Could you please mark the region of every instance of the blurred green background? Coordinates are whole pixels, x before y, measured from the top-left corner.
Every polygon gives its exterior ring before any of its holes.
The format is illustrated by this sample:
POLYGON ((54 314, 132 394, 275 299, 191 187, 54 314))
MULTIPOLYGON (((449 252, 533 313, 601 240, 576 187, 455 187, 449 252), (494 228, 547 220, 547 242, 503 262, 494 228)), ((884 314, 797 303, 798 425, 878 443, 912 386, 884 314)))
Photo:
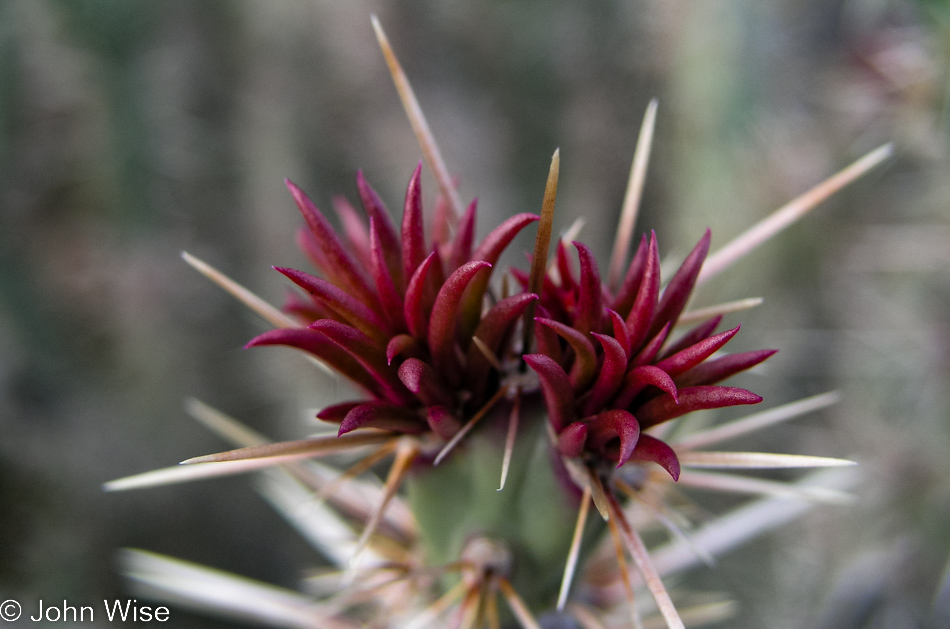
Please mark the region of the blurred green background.
MULTIPOLYGON (((845 395, 841 405, 743 442, 736 447, 851 457, 862 463, 858 502, 850 507, 828 507, 689 576, 688 585, 732 594, 741 604, 738 618, 722 626, 785 628, 950 627, 950 584, 944 571, 950 548, 950 198, 948 91, 950 8, 944 0, 650 0, 619 2, 212 0, 0 0, 0 599, 94 601, 123 592, 112 561, 117 548, 136 545, 291 587, 318 557, 238 478, 118 495, 102 494, 100 483, 223 448, 182 412, 182 399, 196 396, 278 439, 306 433, 315 409, 342 395, 288 350, 240 350, 262 324, 179 260, 181 249, 196 254, 277 304, 287 286, 269 265, 306 266, 292 241, 299 219, 282 179, 292 177, 324 208, 337 192, 355 198, 354 174, 359 167, 394 209, 420 155, 373 37, 368 15, 377 12, 416 89, 451 170, 460 175, 462 197, 480 197, 480 234, 508 214, 539 209, 551 152, 562 149, 557 229, 586 216, 584 239, 606 262, 642 114, 651 96, 660 99, 657 135, 639 229, 657 228, 661 251, 681 257, 709 225, 715 249, 764 215, 879 144, 894 141, 896 157, 709 285, 696 298, 700 306, 748 296, 766 297, 765 306, 729 319, 745 326, 731 348, 780 348, 764 373, 743 381, 773 405, 835 388, 845 395)), ((175 627, 232 626, 175 611, 175 627)), ((424 193, 431 208, 435 187, 428 178, 424 193)))

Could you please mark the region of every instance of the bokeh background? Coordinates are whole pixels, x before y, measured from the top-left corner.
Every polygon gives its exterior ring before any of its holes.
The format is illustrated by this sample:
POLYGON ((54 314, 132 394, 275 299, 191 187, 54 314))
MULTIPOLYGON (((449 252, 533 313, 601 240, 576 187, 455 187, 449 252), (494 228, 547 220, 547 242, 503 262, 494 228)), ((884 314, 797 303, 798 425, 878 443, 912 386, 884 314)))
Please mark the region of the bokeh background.
MULTIPOLYGON (((377 12, 412 80, 451 169, 460 176, 462 197, 480 197, 480 234, 511 213, 538 210, 551 152, 560 146, 562 159, 557 229, 586 216, 582 238, 607 260, 642 113, 651 97, 660 99, 657 135, 639 228, 657 228, 662 252, 681 257, 709 225, 715 249, 771 210, 883 142, 894 142, 897 156, 701 291, 697 304, 762 295, 765 305, 729 320, 745 324, 734 348, 778 347, 765 372, 744 382, 775 405, 836 388, 845 396, 841 404, 736 446, 852 457, 862 464, 857 503, 848 507, 827 507, 692 574, 687 585, 730 594, 740 602, 739 616, 722 627, 841 628, 950 627, 950 423, 950 180, 947 106, 950 10, 945 0, 750 0, 532 1, 102 0, 0 0, 0 599, 94 601, 124 593, 113 562, 117 548, 134 545, 291 587, 319 559, 240 477, 125 494, 103 494, 100 483, 224 447, 184 414, 181 401, 192 395, 279 439, 309 431, 313 410, 342 393, 289 351, 240 349, 263 325, 179 260, 181 249, 198 255, 276 303, 287 287, 269 265, 307 266, 292 243, 300 219, 281 181, 290 176, 326 208, 333 193, 355 197, 354 173, 359 167, 394 209, 420 156, 372 34, 368 15, 377 12)), ((232 624, 174 611, 177 627, 226 627, 232 624)), ((435 187, 428 178, 424 194, 431 208, 435 187)))

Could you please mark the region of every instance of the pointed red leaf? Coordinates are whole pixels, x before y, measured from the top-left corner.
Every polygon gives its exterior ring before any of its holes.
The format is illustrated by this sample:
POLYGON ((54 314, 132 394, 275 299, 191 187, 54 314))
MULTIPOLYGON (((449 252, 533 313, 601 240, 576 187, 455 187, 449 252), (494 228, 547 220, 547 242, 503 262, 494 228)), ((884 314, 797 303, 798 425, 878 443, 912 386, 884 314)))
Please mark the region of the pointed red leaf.
MULTIPOLYGON (((560 336, 551 328, 543 325, 540 326, 536 325, 534 329, 535 335, 536 352, 550 356, 555 362, 562 364, 562 357, 560 336)), ((551 320, 552 318, 546 309, 539 304, 536 309, 537 317, 536 322, 540 319, 544 319, 551 320)))
POLYGON ((627 368, 627 357, 618 341, 610 336, 593 333, 604 349, 604 358, 600 370, 587 398, 583 402, 582 415, 591 415, 602 411, 606 404, 617 392, 624 378, 627 368))
POLYGON ((391 365, 397 357, 408 358, 423 358, 425 354, 422 345, 413 337, 407 334, 400 334, 391 338, 386 348, 386 356, 387 364, 391 365))
POLYGON ((380 397, 384 396, 384 390, 380 383, 347 352, 342 349, 324 335, 308 328, 283 328, 269 331, 252 339, 245 347, 282 345, 297 348, 312 354, 326 363, 336 371, 376 396, 380 397))
POLYGON ((593 380, 596 374, 597 360, 595 348, 586 335, 583 334, 571 327, 554 320, 535 317, 536 323, 552 330, 567 341, 574 350, 575 354, 571 367, 569 379, 573 393, 577 393, 586 389, 593 380))
POLYGON ((664 442, 656 438, 642 433, 631 458, 637 461, 647 461, 657 463, 662 467, 670 474, 674 481, 677 481, 680 475, 680 464, 674 450, 664 442))
POLYGON ((305 298, 292 290, 288 290, 282 309, 285 312, 296 315, 297 319, 305 326, 318 319, 325 318, 336 318, 338 315, 321 303, 309 296, 305 298))
POLYGON ((617 467, 623 465, 632 455, 640 437, 640 424, 632 414, 626 411, 614 409, 602 412, 587 422, 590 429, 588 440, 589 447, 599 451, 603 454, 612 458, 616 455, 618 462, 617 467), (619 438, 619 449, 615 452, 607 447, 615 438, 619 438))
POLYGON ((340 219, 346 239, 352 247, 357 259, 368 260, 369 252, 369 235, 366 222, 357 212, 347 198, 338 195, 332 198, 333 207, 340 219))
POLYGON ((370 281, 364 270, 344 246, 328 221, 302 190, 289 180, 284 180, 307 223, 319 249, 325 259, 328 271, 359 299, 366 304, 377 304, 377 298, 370 281))
POLYGON ((412 175, 406 192, 403 217, 402 218, 402 256, 404 277, 411 278, 415 271, 426 257, 428 248, 425 241, 422 207, 421 190, 421 174, 422 162, 420 161, 412 175))
POLYGON ((629 357, 631 353, 631 342, 625 322, 619 313, 609 308, 607 312, 610 318, 614 337, 620 344, 625 354, 629 357))
POLYGON ((417 269, 410 281, 405 295, 404 314, 409 332, 414 337, 421 340, 426 338, 428 333, 428 321, 432 306, 426 294, 427 277, 437 255, 433 251, 417 269))
MULTIPOLYGON (((501 254, 515 236, 525 227, 531 223, 540 219, 538 215, 523 213, 508 219, 489 233, 479 245, 472 256, 472 261, 483 260, 495 266, 501 254)), ((489 272, 479 275, 466 291, 460 309, 462 319, 461 324, 461 337, 470 337, 477 326, 480 316, 483 298, 491 276, 489 272)))
POLYGON ((777 352, 779 350, 759 350, 728 355, 698 365, 676 379, 680 386, 693 386, 712 385, 740 372, 759 364, 777 352))
POLYGON ((473 260, 482 260, 487 261, 494 265, 498 260, 501 254, 519 232, 528 225, 540 219, 538 215, 523 212, 508 219, 491 231, 479 245, 472 257, 473 260))
POLYGON ((402 363, 398 370, 398 375, 401 382, 426 406, 433 406, 438 405, 449 406, 453 404, 452 394, 440 385, 440 378, 430 365, 416 358, 409 358, 402 363))
POLYGON ((355 402, 351 401, 328 406, 319 411, 315 416, 320 420, 332 423, 341 423, 345 417, 352 409, 366 402, 355 402))
POLYGON ((590 249, 581 243, 576 241, 572 243, 577 248, 580 264, 580 274, 576 315, 573 327, 584 334, 601 331, 602 318, 603 314, 601 282, 596 260, 590 249))
POLYGON ((635 367, 651 363, 665 342, 672 327, 672 323, 667 323, 656 336, 652 338, 642 350, 634 358, 631 364, 635 367))
POLYGON ((370 266, 373 278, 378 292, 383 314, 390 323, 390 329, 393 333, 407 330, 404 301, 394 281, 387 265, 386 258, 375 218, 370 218, 370 266))
POLYGON ((669 394, 649 400, 634 412, 644 428, 653 426, 694 411, 726 407, 731 406, 756 404, 762 401, 761 397, 747 390, 733 387, 711 386, 682 387, 678 391, 678 405, 669 394))
POLYGON ((478 199, 476 198, 471 202, 461 220, 448 257, 448 271, 453 272, 463 264, 471 259, 474 239, 478 199))
POLYGON ((471 261, 460 267, 446 280, 436 297, 429 322, 428 341, 433 367, 452 384, 458 384, 460 378, 458 358, 456 354, 456 334, 458 309, 465 290, 477 275, 486 275, 491 266, 487 261, 471 261))
POLYGON ((345 285, 345 282, 336 276, 318 242, 309 228, 299 228, 295 233, 295 241, 298 248, 322 274, 338 285, 345 285))
POLYGON ((461 421, 453 414, 449 408, 442 406, 432 406, 427 409, 427 421, 430 428, 433 432, 443 440, 448 441, 457 434, 462 427, 461 421))
POLYGON ((349 294, 327 281, 304 272, 288 268, 274 267, 278 271, 305 290, 348 322, 365 334, 384 343, 389 336, 386 323, 377 316, 375 312, 349 294))
POLYGON ((642 280, 649 251, 647 236, 643 234, 639 245, 619 289, 613 299, 612 306, 622 317, 626 317, 629 313, 642 280))
POLYGON ((739 331, 739 325, 735 328, 709 337, 659 362, 655 365, 665 371, 674 378, 702 362, 727 343, 739 331))
POLYGON ((583 452, 588 433, 588 426, 582 422, 574 422, 561 431, 558 437, 557 449, 562 454, 569 457, 579 457, 583 452))
POLYGON ((708 253, 711 237, 711 233, 708 228, 704 235, 686 258, 663 292, 650 332, 652 334, 657 332, 668 322, 676 322, 686 305, 688 301, 703 263, 708 253))
POLYGON ((628 372, 621 387, 620 392, 610 404, 618 408, 628 408, 639 393, 649 386, 655 387, 672 396, 674 403, 678 403, 678 395, 677 388, 672 378, 663 370, 651 365, 643 365, 628 372))
POLYGON ((355 407, 349 412, 341 423, 337 436, 341 436, 356 429, 367 427, 393 431, 408 434, 418 434, 424 432, 427 426, 418 416, 403 407, 373 403, 367 403, 355 407))
POLYGON ((542 392, 544 397, 549 419, 556 433, 574 421, 574 398, 568 376, 560 366, 549 357, 541 354, 528 354, 523 357, 527 364, 538 374, 542 392))
POLYGON ((638 288, 632 307, 626 319, 627 325, 631 339, 631 346, 635 352, 648 338, 656 334, 656 330, 651 332, 651 326, 657 307, 660 283, 660 264, 655 232, 651 232, 651 236, 647 253, 643 276, 638 288))
POLYGON ((665 347, 660 357, 664 359, 710 336, 719 325, 722 319, 722 315, 718 315, 702 323, 685 333, 673 343, 665 347))
POLYGON ((556 247, 556 258, 558 273, 560 277, 560 285, 563 290, 568 291, 572 291, 576 289, 577 283, 567 248, 562 240, 559 239, 556 247))
POLYGON ((388 365, 383 348, 377 343, 353 327, 331 320, 320 320, 313 323, 309 328, 321 332, 329 339, 352 356, 365 370, 373 376, 383 389, 388 399, 396 403, 410 402, 413 398, 399 380, 395 370, 388 365))
POLYGON ((396 286, 401 292, 404 288, 407 276, 404 276, 402 266, 402 253, 399 237, 392 220, 384 204, 378 195, 369 184, 360 169, 357 173, 357 186, 360 198, 368 217, 376 223, 382 251, 385 253, 386 265, 396 286))
MULTIPOLYGON (((490 352, 497 354, 513 323, 522 315, 528 304, 538 299, 535 294, 523 293, 502 300, 485 314, 474 334, 490 352)), ((467 388, 474 398, 479 399, 484 390, 493 367, 489 360, 475 343, 470 343, 467 348, 466 365, 467 388)))

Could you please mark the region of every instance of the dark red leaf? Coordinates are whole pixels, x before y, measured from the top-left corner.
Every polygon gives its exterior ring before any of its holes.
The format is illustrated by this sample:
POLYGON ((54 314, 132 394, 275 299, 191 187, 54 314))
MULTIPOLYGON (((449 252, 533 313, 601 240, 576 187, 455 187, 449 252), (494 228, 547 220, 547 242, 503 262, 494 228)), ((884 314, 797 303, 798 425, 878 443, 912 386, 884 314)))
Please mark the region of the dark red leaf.
POLYGON ((375 219, 370 219, 370 266, 379 296, 383 314, 390 323, 390 331, 395 332, 401 332, 408 329, 405 317, 405 303, 393 279, 386 262, 375 219))
POLYGON ((732 329, 707 338, 659 362, 655 365, 665 371, 674 378, 702 362, 727 343, 739 331, 739 326, 732 329))
POLYGON ((578 252, 580 264, 580 276, 578 290, 578 301, 574 327, 582 333, 599 332, 602 328, 601 324, 603 314, 601 282, 596 260, 590 249, 581 243, 575 241, 573 243, 578 252))
POLYGON ((733 375, 750 368, 762 362, 777 352, 779 350, 759 350, 728 355, 720 358, 702 363, 680 376, 677 380, 680 386, 698 386, 715 384, 733 375))
POLYGON ((566 291, 574 291, 577 286, 575 276, 567 249, 564 244, 563 240, 559 239, 556 248, 556 259, 561 288, 566 291))
POLYGON ((407 334, 399 334, 390 339, 386 348, 386 356, 387 364, 391 365, 397 357, 408 358, 423 358, 425 354, 422 346, 417 339, 407 334))
POLYGON ((672 378, 664 371, 652 365, 643 365, 635 368, 627 373, 619 393, 610 405, 619 408, 628 408, 638 394, 648 386, 653 386, 672 396, 674 403, 678 402, 677 388, 672 378))
POLYGON ((409 358, 402 363, 397 371, 400 380, 410 392, 414 393, 417 397, 426 406, 444 405, 449 406, 453 404, 452 394, 440 385, 441 380, 430 365, 416 358, 409 358))
POLYGON ((334 209, 339 217, 347 240, 353 248, 357 259, 368 259, 369 253, 369 235, 366 223, 359 215, 347 199, 342 196, 335 196, 332 200, 334 209))
POLYGON ((345 417, 352 409, 366 402, 353 402, 351 401, 328 406, 319 411, 316 416, 323 421, 339 424, 343 421, 345 417))
POLYGON ((632 456, 632 460, 653 462, 658 464, 662 467, 670 474, 674 481, 677 481, 680 475, 680 464, 674 450, 664 442, 647 434, 641 434, 640 438, 634 451, 632 456))
MULTIPOLYGON (((485 314, 474 334, 491 353, 497 354, 513 323, 522 315, 528 304, 537 299, 536 294, 522 293, 502 300, 485 314)), ((467 386, 474 398, 479 398, 483 392, 493 367, 489 360, 475 343, 470 343, 467 350, 466 365, 467 386)))
POLYGON ((684 334, 669 346, 665 348, 659 358, 664 359, 693 345, 710 336, 719 325, 722 319, 721 314, 707 321, 702 323, 684 334))
POLYGON ((587 421, 590 431, 588 437, 589 447, 599 450, 604 454, 612 457, 614 453, 606 449, 609 443, 615 438, 619 438, 619 449, 616 453, 618 462, 617 467, 623 465, 632 455, 640 437, 640 425, 637 419, 629 412, 622 410, 615 409, 602 412, 592 419, 587 421))
POLYGON ((632 307, 626 319, 627 326, 629 331, 632 351, 636 351, 649 338, 653 337, 659 329, 651 332, 651 323, 654 319, 658 300, 660 281, 660 265, 658 249, 655 233, 651 232, 650 242, 648 248, 643 276, 638 288, 632 307))
POLYGON ((574 421, 574 395, 567 375, 561 367, 550 357, 540 354, 528 354, 523 357, 526 362, 538 375, 549 418, 553 428, 557 433, 574 421))
POLYGON ((288 268, 274 267, 278 271, 305 290, 348 322, 365 334, 384 343, 389 336, 386 323, 376 315, 374 311, 344 291, 327 281, 304 272, 288 268))
POLYGON ((634 301, 644 273, 649 251, 648 239, 645 234, 641 236, 641 241, 628 269, 623 281, 612 302, 612 308, 618 312, 622 317, 626 317, 629 313, 634 301))
POLYGON ((471 261, 460 267, 446 280, 435 299, 429 324, 428 335, 428 344, 434 368, 445 377, 450 384, 457 385, 460 378, 458 359, 456 352, 456 334, 458 309, 465 290, 477 275, 485 275, 492 265, 483 261, 471 261))
MULTIPOLYGON (((495 266, 501 254, 515 236, 525 227, 531 223, 540 219, 537 215, 524 213, 517 215, 508 219, 489 233, 479 245, 472 256, 472 260, 484 260, 495 266)), ((460 310, 461 314, 461 336, 470 337, 477 326, 480 316, 483 298, 491 276, 490 272, 481 274, 471 284, 465 292, 460 310)))
POLYGON ((368 217, 376 223, 381 248, 385 255, 386 265, 395 284, 400 291, 404 289, 407 276, 403 275, 401 245, 398 235, 388 211, 379 197, 363 176, 362 171, 357 171, 357 185, 360 198, 368 217))
POLYGON ((289 180, 284 180, 307 223, 319 249, 325 259, 328 271, 359 299, 366 304, 377 304, 376 294, 366 273, 343 245, 330 224, 305 193, 289 180))
POLYGON ((352 356, 366 371, 370 373, 383 389, 387 398, 394 403, 402 403, 409 402, 414 398, 399 380, 395 370, 388 365, 383 348, 361 332, 350 326, 332 320, 320 320, 313 323, 309 328, 323 333, 329 339, 352 356))
POLYGON ((471 202, 461 220, 449 254, 448 265, 448 271, 453 272, 463 264, 471 259, 474 239, 478 199, 476 198, 471 202))
POLYGON ((422 163, 421 160, 412 175, 406 193, 404 209, 402 220, 402 256, 404 277, 411 278, 426 256, 428 248, 425 241, 420 182, 422 163))
POLYGON ((624 351, 625 355, 630 356, 632 348, 631 342, 625 322, 618 312, 608 308, 607 312, 611 321, 614 337, 620 344, 624 351))
POLYGON ((695 411, 741 405, 757 404, 762 401, 761 397, 747 390, 733 387, 709 386, 678 388, 678 403, 669 395, 664 395, 650 400, 634 411, 644 429, 695 411))
POLYGON ((337 372, 354 382, 375 396, 380 397, 384 396, 384 390, 380 383, 347 352, 342 349, 324 335, 308 328, 282 328, 269 331, 252 339, 245 347, 282 345, 296 348, 312 354, 326 363, 337 372))
POLYGON ((668 323, 656 336, 652 338, 642 350, 634 358, 631 362, 632 366, 636 367, 651 363, 654 359, 662 346, 665 342, 673 323, 668 323))
POLYGON ((618 341, 610 336, 593 333, 604 349, 604 358, 598 375, 587 397, 583 402, 582 415, 590 415, 600 412, 619 389, 627 369, 627 357, 618 341))
POLYGON ((578 393, 586 389, 593 380, 596 374, 597 360, 595 348, 586 335, 569 326, 554 320, 536 317, 536 323, 552 330, 567 341, 574 350, 575 354, 569 378, 573 392, 578 393))
POLYGON ((359 428, 369 427, 409 434, 418 434, 424 432, 427 426, 417 415, 403 407, 373 403, 366 403, 353 408, 342 421, 338 433, 338 437, 359 428))
POLYGON ((711 233, 708 228, 704 235, 687 257, 667 286, 664 291, 650 330, 650 334, 655 334, 667 323, 676 322, 686 305, 709 249, 711 233))
POLYGON ((433 432, 443 440, 448 441, 457 434, 462 427, 461 421, 453 414, 449 408, 442 406, 432 406, 427 409, 427 421, 430 428, 433 432))
POLYGON ((410 281, 405 295, 404 314, 408 328, 410 334, 416 338, 422 340, 426 339, 428 332, 428 321, 432 306, 426 296, 427 278, 430 269, 436 259, 436 254, 432 252, 417 269, 410 281))
POLYGON ((574 422, 566 427, 558 436, 558 440, 557 449, 564 455, 570 457, 579 457, 583 452, 588 433, 588 426, 582 422, 574 422))

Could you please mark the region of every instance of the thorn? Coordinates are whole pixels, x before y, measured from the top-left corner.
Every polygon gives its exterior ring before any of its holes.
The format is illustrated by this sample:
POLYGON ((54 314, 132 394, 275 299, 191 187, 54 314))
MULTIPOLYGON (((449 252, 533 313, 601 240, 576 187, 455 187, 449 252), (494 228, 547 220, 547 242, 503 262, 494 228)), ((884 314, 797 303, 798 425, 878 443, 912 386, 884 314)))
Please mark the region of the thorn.
POLYGON ((707 258, 697 280, 698 286, 721 272, 800 218, 812 209, 843 188, 850 184, 893 155, 893 144, 886 144, 872 151, 824 181, 780 208, 741 234, 715 253, 707 258))
POLYGON ((273 325, 278 328, 288 328, 301 327, 297 322, 244 287, 208 264, 188 253, 183 251, 180 256, 190 265, 226 291, 251 310, 273 325))
MULTIPOLYGON (((553 153, 546 185, 530 271, 528 293, 540 294, 546 267, 553 225, 554 212, 559 175, 559 148, 553 153)), ((524 314, 523 352, 527 353, 531 351, 531 342, 533 335, 535 302, 531 302, 527 307, 524 314)))
POLYGON ((760 297, 753 297, 724 303, 685 312, 680 316, 675 325, 679 326, 707 320, 717 316, 742 311, 756 307, 764 303, 764 299, 760 297))
POLYGON ((790 420, 810 412, 830 406, 838 402, 841 397, 838 392, 833 391, 806 398, 747 416, 709 429, 694 433, 676 441, 675 445, 677 452, 699 448, 724 441, 756 431, 780 422, 790 420))
POLYGON ((406 625, 404 629, 422 629, 433 622, 462 596, 467 588, 467 585, 464 580, 459 582, 406 625))
POLYGON ((641 625, 640 619, 636 605, 636 597, 624 551, 623 541, 618 527, 615 518, 608 519, 608 526, 611 536, 614 548, 615 556, 624 586, 626 596, 632 624, 636 627, 641 625))
POLYGON ((583 533, 589 511, 591 499, 591 490, 589 485, 584 488, 575 528, 564 572, 557 602, 557 611, 563 613, 570 588, 577 565, 583 533))
POLYGON ((472 336, 472 341, 490 363, 493 368, 500 372, 505 371, 499 359, 483 341, 476 336, 472 336))
POLYGON ((629 551, 656 603, 658 609, 665 620, 669 629, 685 629, 682 621, 679 616, 659 575, 655 568, 644 543, 637 532, 631 527, 616 498, 613 494, 608 493, 607 497, 611 515, 616 518, 623 538, 626 542, 629 551))
POLYGON ((513 407, 509 416, 509 421, 503 458, 500 485, 497 491, 502 491, 505 486, 514 449, 520 417, 521 391, 520 387, 516 389, 513 407))
POLYGON ((365 457, 361 459, 345 471, 322 486, 314 496, 314 499, 319 502, 324 500, 335 492, 348 480, 355 478, 371 468, 371 467, 394 451, 398 445, 398 439, 393 439, 365 457))
POLYGON ((394 83, 428 166, 433 173, 442 193, 449 202, 455 220, 458 221, 464 212, 464 207, 423 113, 409 81, 398 60, 376 15, 371 15, 371 22, 394 83))
POLYGON ((587 472, 587 484, 590 488, 592 493, 592 498, 598 511, 605 521, 610 521, 610 515, 606 492, 600 479, 593 470, 586 468, 587 472))
POLYGON ((734 469, 779 469, 802 468, 837 467, 851 466, 858 465, 854 461, 842 459, 816 456, 773 453, 747 452, 700 452, 693 451, 682 453, 678 455, 681 465, 691 467, 734 469))
POLYGON ((616 290, 619 284, 624 264, 633 234, 645 180, 653 140, 658 102, 655 97, 650 102, 645 113, 638 138, 624 199, 608 273, 608 285, 611 291, 616 290))
POLYGON ((433 466, 437 466, 458 444, 487 413, 507 392, 507 387, 501 387, 497 393, 462 427, 442 449, 438 454, 433 462, 433 466))
POLYGON ((365 547, 381 520, 387 506, 394 496, 411 465, 418 453, 417 447, 411 442, 402 438, 398 443, 396 451, 396 456, 387 476, 383 497, 366 526, 357 543, 351 562, 351 566, 365 547))
POLYGON ((525 604, 506 578, 500 578, 498 581, 499 588, 502 594, 505 598, 512 612, 523 629, 543 629, 534 618, 525 604))
POLYGON ((219 453, 195 457, 182 461, 179 465, 188 465, 253 459, 264 462, 263 467, 298 459, 307 458, 338 452, 352 448, 380 443, 393 439, 391 433, 369 432, 350 433, 339 437, 333 436, 314 437, 307 439, 279 442, 237 449, 219 453))

